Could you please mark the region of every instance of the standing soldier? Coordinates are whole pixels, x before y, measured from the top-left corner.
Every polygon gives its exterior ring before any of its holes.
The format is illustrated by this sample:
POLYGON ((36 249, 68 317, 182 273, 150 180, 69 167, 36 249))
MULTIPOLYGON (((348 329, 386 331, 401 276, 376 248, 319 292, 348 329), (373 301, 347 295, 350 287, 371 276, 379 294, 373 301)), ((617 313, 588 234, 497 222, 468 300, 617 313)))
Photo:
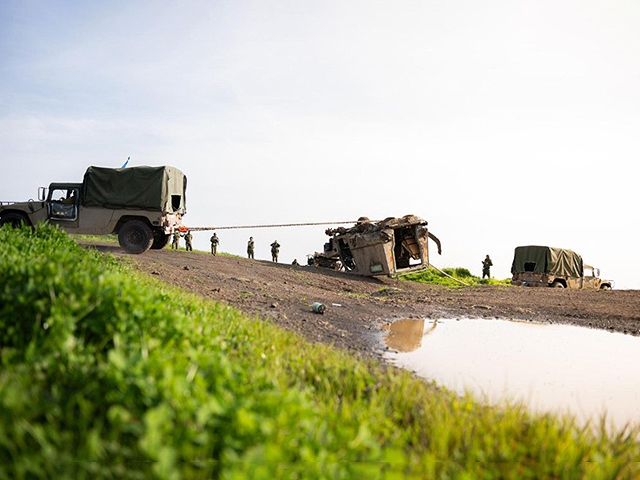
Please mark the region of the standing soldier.
POLYGON ((185 235, 185 247, 186 251, 191 251, 193 250, 192 245, 192 235, 190 231, 189 229, 185 235))
POLYGON ((254 257, 254 242, 253 237, 250 237, 250 238, 247 245, 247 254, 249 259, 253 259, 254 257))
POLYGON ((173 234, 173 238, 171 248, 173 249, 177 249, 179 248, 179 244, 180 234, 178 230, 175 230, 173 234))
POLYGON ((490 268, 493 264, 491 259, 489 255, 487 254, 485 258, 482 262, 483 267, 482 272, 482 278, 484 279, 486 274, 487 279, 488 278, 492 278, 490 276, 490 268))
POLYGON ((271 247, 272 261, 277 263, 278 261, 278 257, 280 245, 277 240, 273 240, 275 241, 271 244, 271 247))
POLYGON ((219 240, 216 233, 214 232, 210 239, 211 245, 211 252, 214 257, 217 253, 217 247, 219 243, 219 240))

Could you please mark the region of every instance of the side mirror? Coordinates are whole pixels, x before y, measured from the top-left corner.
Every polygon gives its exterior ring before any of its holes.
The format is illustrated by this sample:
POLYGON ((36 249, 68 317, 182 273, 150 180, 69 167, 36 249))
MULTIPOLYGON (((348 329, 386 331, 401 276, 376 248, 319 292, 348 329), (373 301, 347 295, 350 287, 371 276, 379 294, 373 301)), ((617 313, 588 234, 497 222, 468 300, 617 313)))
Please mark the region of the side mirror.
POLYGON ((45 201, 47 193, 47 188, 45 187, 39 187, 38 190, 38 198, 41 202, 45 201))

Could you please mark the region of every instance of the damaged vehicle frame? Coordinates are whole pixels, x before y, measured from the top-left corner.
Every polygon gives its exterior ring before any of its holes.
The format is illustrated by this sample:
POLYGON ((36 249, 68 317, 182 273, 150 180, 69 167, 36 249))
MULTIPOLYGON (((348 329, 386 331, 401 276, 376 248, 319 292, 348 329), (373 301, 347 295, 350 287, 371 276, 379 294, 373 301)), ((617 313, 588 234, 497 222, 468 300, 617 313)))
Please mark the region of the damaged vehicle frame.
POLYGON ((437 245, 439 254, 441 254, 441 244, 438 238, 428 231, 426 220, 414 215, 407 215, 400 218, 390 217, 378 222, 372 222, 366 217, 361 217, 353 227, 348 228, 340 227, 333 229, 327 229, 325 233, 331 238, 324 246, 324 252, 309 256, 308 264, 365 276, 388 275, 415 271, 427 268, 429 264, 428 238, 431 238, 437 245))

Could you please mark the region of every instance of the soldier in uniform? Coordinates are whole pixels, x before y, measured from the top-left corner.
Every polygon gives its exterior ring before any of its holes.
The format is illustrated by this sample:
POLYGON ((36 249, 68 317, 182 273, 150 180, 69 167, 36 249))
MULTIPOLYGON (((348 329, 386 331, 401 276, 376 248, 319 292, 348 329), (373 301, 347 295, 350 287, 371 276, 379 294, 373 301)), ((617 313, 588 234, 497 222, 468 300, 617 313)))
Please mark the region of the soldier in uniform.
POLYGON ((191 251, 193 250, 192 245, 192 235, 190 231, 189 229, 185 235, 185 247, 186 251, 191 251))
POLYGON ((250 238, 247 245, 247 254, 249 259, 253 259, 254 257, 254 242, 253 237, 250 237, 250 238))
POLYGON ((179 244, 180 234, 178 230, 175 230, 173 234, 173 236, 171 248, 173 249, 177 249, 179 248, 179 244))
POLYGON ((272 261, 277 263, 278 261, 278 257, 280 245, 277 240, 273 240, 275 241, 271 244, 271 247, 272 261))
POLYGON ((490 276, 490 268, 493 264, 491 259, 489 255, 487 254, 485 258, 482 262, 483 267, 482 272, 482 278, 484 279, 486 274, 487 279, 488 278, 492 278, 490 276))
POLYGON ((211 252, 214 257, 217 253, 217 247, 219 243, 219 240, 216 233, 214 232, 210 239, 211 245, 211 252))

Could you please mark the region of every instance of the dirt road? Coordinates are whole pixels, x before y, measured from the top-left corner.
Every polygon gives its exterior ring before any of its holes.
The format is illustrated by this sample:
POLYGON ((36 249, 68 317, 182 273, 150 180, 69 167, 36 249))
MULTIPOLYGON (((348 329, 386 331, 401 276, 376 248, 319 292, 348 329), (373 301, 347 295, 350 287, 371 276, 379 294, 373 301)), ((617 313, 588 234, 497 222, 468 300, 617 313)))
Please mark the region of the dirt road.
POLYGON ((375 356, 381 354, 380 326, 396 319, 421 317, 434 318, 501 318, 570 324, 640 335, 640 290, 582 291, 564 289, 488 286, 453 289, 386 278, 364 278, 317 268, 273 263, 265 261, 171 250, 153 250, 141 255, 128 255, 114 245, 93 245, 98 249, 127 259, 137 268, 162 280, 203 296, 227 303, 246 313, 268 318, 285 328, 299 332, 310 340, 333 344, 352 351, 375 356), (310 304, 321 301, 327 308, 323 315, 312 313, 310 304))

